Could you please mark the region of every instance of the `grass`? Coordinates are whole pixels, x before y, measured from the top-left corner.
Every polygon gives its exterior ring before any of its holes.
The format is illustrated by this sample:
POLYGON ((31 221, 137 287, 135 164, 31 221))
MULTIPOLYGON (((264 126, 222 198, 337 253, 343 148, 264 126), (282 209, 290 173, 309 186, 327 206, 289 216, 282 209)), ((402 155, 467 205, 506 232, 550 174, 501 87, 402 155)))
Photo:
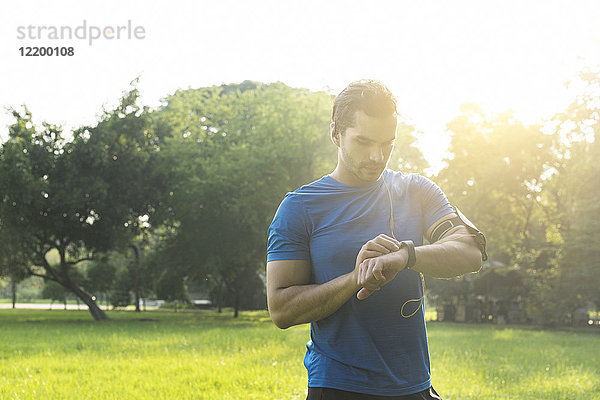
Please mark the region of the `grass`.
POLYGON ((600 334, 594 333, 546 331, 520 327, 508 327, 437 323, 428 325, 433 381, 435 386, 445 399, 557 399, 600 399, 600 359, 597 352, 600 347, 600 334))
MULTIPOLYGON (((87 311, 18 310, 0 310, 0 399, 305 399, 306 373, 302 363, 306 341, 309 337, 308 326, 299 326, 282 331, 273 326, 265 312, 243 312, 237 320, 232 319, 230 313, 218 314, 209 311, 180 313, 153 311, 142 313, 110 311, 111 321, 99 323, 92 321, 87 311)), ((526 328, 439 323, 428 323, 434 386, 446 400, 505 399, 581 399, 600 398, 600 333, 544 331, 526 328)))

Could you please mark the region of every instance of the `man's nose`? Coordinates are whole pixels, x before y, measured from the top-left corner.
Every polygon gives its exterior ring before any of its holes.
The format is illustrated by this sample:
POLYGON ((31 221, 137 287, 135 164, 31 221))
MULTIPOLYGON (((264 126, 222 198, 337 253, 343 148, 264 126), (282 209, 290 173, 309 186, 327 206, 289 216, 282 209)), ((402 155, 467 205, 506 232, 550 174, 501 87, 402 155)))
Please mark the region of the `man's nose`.
POLYGON ((373 161, 379 162, 383 161, 384 157, 383 149, 378 146, 375 146, 371 149, 370 154, 370 160, 373 161))

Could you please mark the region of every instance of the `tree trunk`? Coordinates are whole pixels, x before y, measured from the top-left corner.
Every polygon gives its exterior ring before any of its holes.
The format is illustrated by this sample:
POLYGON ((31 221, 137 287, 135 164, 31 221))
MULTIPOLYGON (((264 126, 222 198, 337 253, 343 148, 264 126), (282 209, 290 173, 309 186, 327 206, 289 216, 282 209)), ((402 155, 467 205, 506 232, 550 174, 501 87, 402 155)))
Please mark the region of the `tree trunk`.
POLYGON ((15 309, 16 307, 16 280, 13 276, 13 278, 11 278, 11 282, 12 300, 12 308, 15 309))
POLYGON ((234 318, 237 318, 239 315, 239 307, 240 299, 239 290, 236 290, 235 295, 234 314, 234 318))
POLYGON ((133 288, 135 299, 135 312, 141 312, 140 307, 140 298, 139 271, 139 250, 138 246, 134 244, 130 246, 134 251, 135 258, 134 277, 133 288))
POLYGON ((68 285, 63 283, 61 283, 68 289, 72 291, 77 297, 77 302, 80 299, 87 305, 92 316, 96 321, 100 321, 109 320, 108 316, 104 312, 96 303, 89 294, 88 294, 76 285, 72 284, 68 285))
POLYGON ((141 312, 140 305, 140 294, 138 288, 134 288, 135 300, 135 311, 137 312, 141 312))
POLYGON ((219 282, 219 286, 217 292, 217 303, 218 313, 222 313, 223 292, 223 286, 224 286, 222 282, 219 282))
MULTIPOLYGON (((75 294, 79 310, 79 300, 81 299, 87 306, 94 320, 98 321, 109 320, 108 316, 104 312, 96 303, 96 301, 92 299, 92 296, 87 293, 76 284, 71 281, 67 274, 59 275, 54 271, 45 258, 43 260, 43 265, 46 270, 54 279, 58 283, 75 294)), ((63 271, 67 271, 65 254, 66 256, 65 248, 59 246, 58 248, 61 260, 61 266, 63 271)), ((65 296, 65 303, 66 301, 66 294, 65 296)))

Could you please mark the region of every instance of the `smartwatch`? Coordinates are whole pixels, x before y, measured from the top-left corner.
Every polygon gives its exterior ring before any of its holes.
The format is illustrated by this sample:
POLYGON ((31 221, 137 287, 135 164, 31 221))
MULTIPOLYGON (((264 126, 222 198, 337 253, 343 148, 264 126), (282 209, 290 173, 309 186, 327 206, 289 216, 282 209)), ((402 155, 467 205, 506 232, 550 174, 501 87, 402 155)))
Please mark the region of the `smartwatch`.
POLYGON ((405 269, 410 269, 415 265, 416 261, 415 247, 413 241, 411 240, 400 241, 400 248, 405 247, 407 248, 408 252, 408 260, 405 269))

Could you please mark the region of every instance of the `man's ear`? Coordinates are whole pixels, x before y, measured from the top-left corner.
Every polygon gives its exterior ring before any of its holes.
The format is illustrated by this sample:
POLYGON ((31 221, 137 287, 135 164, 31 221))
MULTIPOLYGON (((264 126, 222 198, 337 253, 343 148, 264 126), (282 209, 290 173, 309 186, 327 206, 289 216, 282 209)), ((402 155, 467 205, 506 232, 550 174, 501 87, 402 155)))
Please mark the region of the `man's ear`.
POLYGON ((340 147, 339 138, 339 132, 336 131, 335 126, 335 122, 331 122, 330 127, 330 133, 332 142, 338 147, 340 147))

